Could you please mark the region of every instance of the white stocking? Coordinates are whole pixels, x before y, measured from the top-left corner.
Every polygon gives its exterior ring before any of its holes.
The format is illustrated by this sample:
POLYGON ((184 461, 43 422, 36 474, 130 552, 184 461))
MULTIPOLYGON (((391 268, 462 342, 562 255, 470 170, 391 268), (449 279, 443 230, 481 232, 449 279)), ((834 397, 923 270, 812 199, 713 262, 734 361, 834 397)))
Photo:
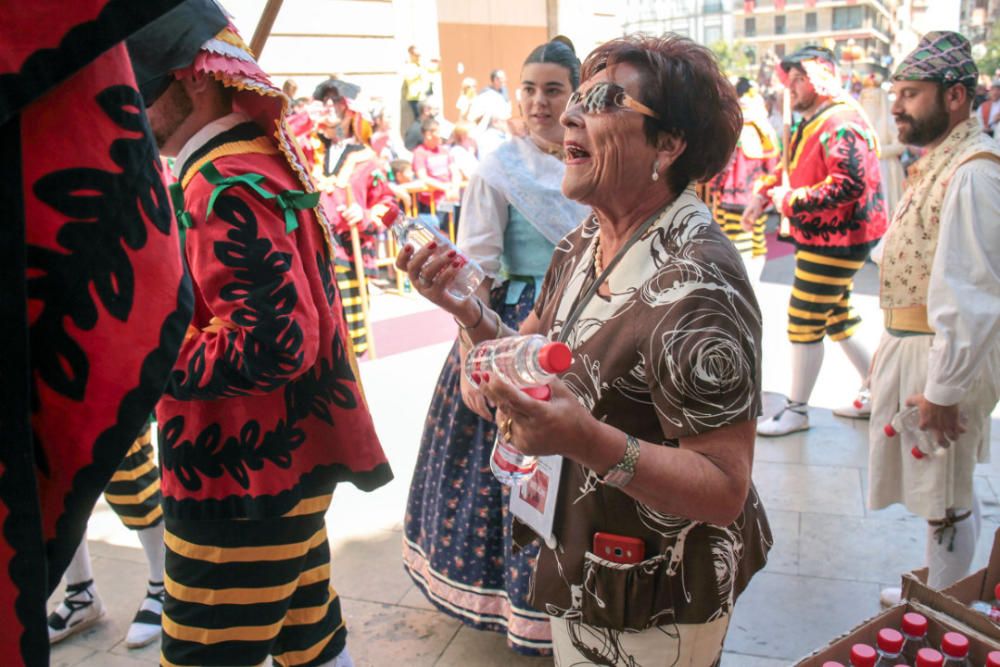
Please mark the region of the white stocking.
POLYGON ((792 402, 807 404, 812 391, 815 385, 822 364, 824 353, 824 343, 820 342, 809 344, 794 343, 791 345, 792 351, 792 380, 789 398, 792 402))
MULTIPOLYGON (((973 559, 981 525, 980 505, 978 500, 974 495, 970 516, 951 524, 946 520, 944 525, 928 525, 928 535, 926 552, 928 569, 928 585, 933 589, 938 590, 949 586, 967 575, 973 559)), ((953 509, 948 511, 950 517, 961 516, 970 510, 963 509, 953 509)))
POLYGON ((844 352, 861 377, 864 384, 868 384, 867 383, 871 362, 871 354, 863 344, 857 340, 856 336, 852 336, 839 342, 841 348, 844 352))
POLYGON ((146 557, 149 570, 149 582, 163 582, 164 576, 165 547, 164 542, 164 525, 162 521, 157 525, 136 531, 146 557))
POLYGON ((65 575, 67 585, 73 585, 93 580, 93 574, 87 539, 85 534, 67 569, 65 575))

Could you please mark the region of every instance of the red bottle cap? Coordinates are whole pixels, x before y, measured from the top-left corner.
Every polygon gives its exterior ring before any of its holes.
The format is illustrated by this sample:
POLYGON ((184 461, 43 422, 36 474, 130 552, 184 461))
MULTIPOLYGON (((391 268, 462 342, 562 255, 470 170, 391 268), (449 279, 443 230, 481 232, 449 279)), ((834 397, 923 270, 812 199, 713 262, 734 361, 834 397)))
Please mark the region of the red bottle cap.
POLYGON ((928 627, 927 619, 921 614, 913 612, 905 613, 902 620, 901 628, 903 632, 912 637, 922 637, 926 635, 928 627))
POLYGON ((822 665, 822 667, 843 667, 845 666, 841 663, 836 661, 825 661, 822 665))
POLYGON ((999 583, 995 585, 994 590, 994 598, 996 599, 1000 599, 1000 583, 999 583))
POLYGON ((944 659, 941 653, 931 648, 922 648, 917 653, 916 662, 915 667, 942 667, 944 659))
POLYGON ((886 424, 883 429, 884 433, 889 437, 894 437, 898 435, 898 433, 894 427, 890 424, 886 424))
POLYGON ((877 637, 877 644, 879 649, 886 653, 893 654, 899 653, 902 649, 904 642, 904 637, 899 631, 889 628, 884 628, 879 631, 877 637))
POLYGON ((569 347, 565 343, 559 342, 551 342, 542 346, 539 352, 539 364, 543 370, 549 373, 557 374, 566 371, 572 364, 572 353, 569 347))
POLYGON ((949 657, 961 658, 967 656, 969 649, 969 640, 962 634, 955 632, 949 632, 944 634, 941 643, 942 652, 949 657))
POLYGON ((851 647, 850 658, 852 667, 874 667, 877 660, 877 652, 871 646, 864 644, 855 644, 851 647))
POLYGON ((911 454, 914 458, 919 460, 924 458, 926 456, 918 447, 914 446, 911 450, 911 454))
POLYGON ((993 651, 988 654, 986 662, 986 667, 1000 667, 1000 651, 993 651))
POLYGON ((541 386, 522 388, 522 391, 529 396, 537 400, 544 401, 548 401, 551 396, 551 388, 547 385, 543 385, 541 386))

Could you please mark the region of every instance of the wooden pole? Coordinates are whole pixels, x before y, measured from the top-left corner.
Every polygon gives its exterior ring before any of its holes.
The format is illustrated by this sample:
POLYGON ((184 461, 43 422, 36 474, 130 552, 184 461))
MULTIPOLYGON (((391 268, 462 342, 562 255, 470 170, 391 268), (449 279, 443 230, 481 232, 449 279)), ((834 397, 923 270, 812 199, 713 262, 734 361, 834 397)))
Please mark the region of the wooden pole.
MULTIPOLYGON (((790 90, 786 87, 783 92, 783 97, 782 118, 783 122, 782 137, 783 144, 782 157, 782 186, 786 188, 790 186, 789 175, 790 160, 791 124, 792 120, 790 96, 790 90)), ((790 221, 786 216, 782 215, 779 225, 779 236, 786 237, 790 235, 790 221)))
POLYGON ((265 44, 270 34, 279 11, 284 0, 267 0, 267 2, 251 39, 250 48, 253 55, 259 61, 265 44))

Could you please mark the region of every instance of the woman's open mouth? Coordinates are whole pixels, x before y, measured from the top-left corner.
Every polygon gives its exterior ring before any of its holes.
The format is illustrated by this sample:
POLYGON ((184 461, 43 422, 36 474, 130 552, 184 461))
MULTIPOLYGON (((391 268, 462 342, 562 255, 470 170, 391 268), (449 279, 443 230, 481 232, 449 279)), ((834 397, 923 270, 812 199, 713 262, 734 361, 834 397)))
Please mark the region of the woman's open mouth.
POLYGON ((564 142, 564 146, 566 158, 565 160, 566 164, 577 164, 586 160, 590 157, 590 153, 583 149, 580 145, 573 142, 564 142))

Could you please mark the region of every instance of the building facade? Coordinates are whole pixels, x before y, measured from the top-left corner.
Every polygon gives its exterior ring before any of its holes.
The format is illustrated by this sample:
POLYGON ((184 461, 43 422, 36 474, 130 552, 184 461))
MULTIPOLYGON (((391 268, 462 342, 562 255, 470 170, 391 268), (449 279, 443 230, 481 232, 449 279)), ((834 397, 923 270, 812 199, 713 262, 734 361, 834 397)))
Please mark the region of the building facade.
POLYGON ((808 44, 824 45, 834 50, 839 58, 862 70, 872 67, 886 67, 891 64, 895 27, 894 17, 897 0, 741 0, 734 7, 734 40, 746 44, 753 60, 777 59, 808 44))
POLYGON ((654 34, 671 32, 688 37, 704 45, 709 46, 725 41, 731 41, 733 37, 733 23, 732 0, 625 0, 622 12, 622 23, 626 32, 644 32, 654 34))

